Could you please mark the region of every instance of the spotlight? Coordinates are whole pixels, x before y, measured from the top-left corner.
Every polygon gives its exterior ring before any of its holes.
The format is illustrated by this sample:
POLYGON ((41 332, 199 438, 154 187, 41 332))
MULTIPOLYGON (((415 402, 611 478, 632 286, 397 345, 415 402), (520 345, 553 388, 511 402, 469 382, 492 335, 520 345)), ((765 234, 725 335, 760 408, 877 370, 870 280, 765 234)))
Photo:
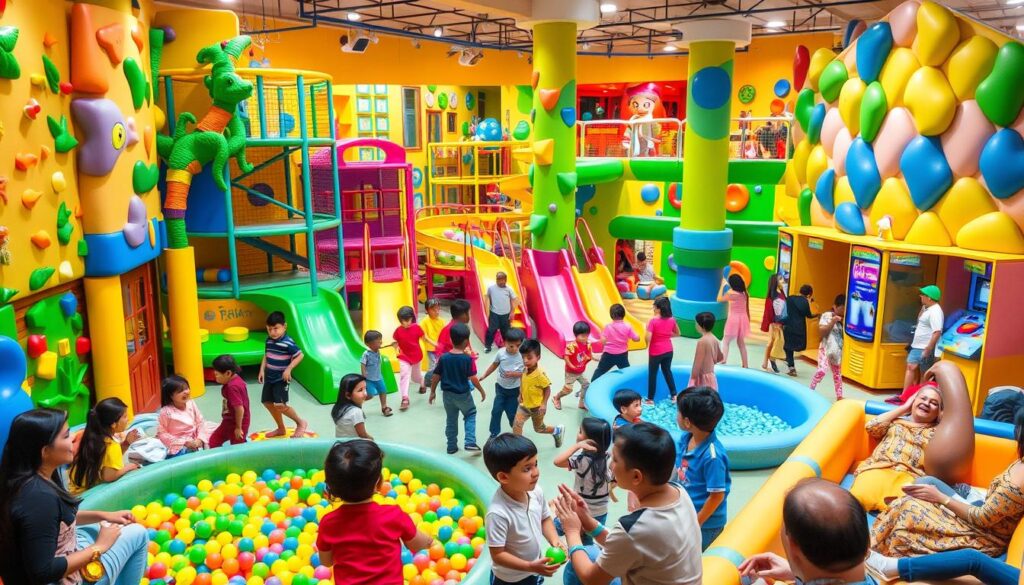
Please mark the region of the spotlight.
POLYGON ((674 52, 678 50, 676 46, 672 45, 666 45, 662 48, 664 52, 674 52))
POLYGON ((434 29, 433 34, 434 37, 439 38, 443 36, 444 32, 442 27, 439 26, 434 29))
POLYGON ((589 51, 592 45, 588 42, 583 42, 581 45, 581 50, 584 51, 589 51))
POLYGON ((786 23, 780 20, 773 20, 766 22, 764 26, 767 28, 774 29, 783 28, 786 23))
POLYGON ((615 13, 618 9, 616 4, 607 2, 605 3, 601 3, 599 9, 602 14, 608 14, 615 13))
POLYGON ((355 21, 359 21, 361 19, 361 15, 359 13, 355 12, 348 12, 347 15, 347 20, 355 22, 355 21))

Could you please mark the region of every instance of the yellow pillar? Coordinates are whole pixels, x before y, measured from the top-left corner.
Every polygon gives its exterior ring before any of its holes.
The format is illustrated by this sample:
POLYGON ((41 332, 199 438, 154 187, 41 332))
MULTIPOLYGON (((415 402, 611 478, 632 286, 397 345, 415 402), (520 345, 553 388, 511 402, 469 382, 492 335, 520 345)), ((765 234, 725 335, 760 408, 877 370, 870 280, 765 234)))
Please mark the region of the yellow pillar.
POLYGON ((92 362, 94 385, 97 400, 117 397, 129 406, 129 413, 133 412, 125 328, 123 324, 125 319, 121 282, 119 275, 106 277, 85 277, 84 284, 87 310, 92 326, 90 330, 92 346, 92 362))
POLYGON ((192 247, 178 249, 167 249, 164 253, 168 287, 168 315, 174 367, 175 373, 184 377, 189 383, 193 396, 204 395, 205 387, 199 331, 198 296, 194 251, 192 247))

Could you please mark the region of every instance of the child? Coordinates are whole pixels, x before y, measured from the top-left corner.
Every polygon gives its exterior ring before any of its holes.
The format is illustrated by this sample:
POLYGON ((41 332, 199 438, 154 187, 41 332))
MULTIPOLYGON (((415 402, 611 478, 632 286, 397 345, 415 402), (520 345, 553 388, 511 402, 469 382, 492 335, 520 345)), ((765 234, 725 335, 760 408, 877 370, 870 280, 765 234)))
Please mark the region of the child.
POLYGON ((410 551, 421 551, 435 543, 432 537, 418 530, 410 517, 399 506, 378 504, 372 500, 383 482, 382 472, 384 453, 377 444, 370 440, 355 439, 334 444, 327 456, 324 466, 328 496, 342 500, 342 504, 324 516, 320 523, 316 543, 321 565, 334 568, 334 583, 340 585, 356 585, 368 583, 403 583, 402 544, 410 551))
POLYGON ((161 401, 162 407, 159 411, 157 437, 168 449, 168 459, 203 449, 208 443, 212 430, 191 398, 189 384, 182 376, 172 375, 164 379, 161 385, 161 401))
POLYGON ((810 387, 813 391, 826 374, 826 368, 831 371, 837 400, 843 400, 843 386, 841 368, 843 348, 843 329, 842 322, 845 315, 846 295, 840 294, 835 297, 833 306, 831 311, 827 311, 822 314, 819 321, 819 332, 821 341, 819 345, 817 370, 812 377, 810 387))
POLYGON ((470 333, 466 323, 456 322, 449 327, 449 338, 454 347, 440 357, 432 375, 429 403, 433 404, 436 398, 436 390, 439 383, 443 392, 443 402, 446 414, 446 424, 447 454, 455 454, 458 450, 458 419, 460 412, 464 419, 465 437, 464 447, 467 451, 476 453, 481 450, 476 441, 476 408, 472 395, 471 385, 477 389, 483 402, 487 396, 476 375, 476 369, 473 359, 466 350, 470 333))
POLYGON ((623 368, 629 367, 628 348, 628 340, 639 341, 640 337, 629 324, 624 321, 626 313, 623 305, 616 303, 611 306, 609 312, 612 322, 605 326, 602 333, 603 352, 591 381, 596 381, 599 377, 614 367, 623 368))
POLYGON ((728 457, 714 431, 724 412, 724 407, 717 391, 704 387, 690 387, 677 400, 677 424, 683 430, 676 456, 677 479, 685 489, 697 512, 697 519, 701 526, 702 550, 706 550, 724 529, 727 516, 726 500, 730 491, 731 479, 728 469, 728 457))
POLYGON ((562 445, 564 434, 564 425, 559 425, 552 427, 547 426, 544 421, 544 416, 546 412, 546 405, 550 396, 550 381, 543 369, 539 365, 541 346, 537 340, 531 339, 523 341, 520 350, 525 368, 521 381, 521 389, 518 408, 513 426, 513 433, 521 436, 526 420, 532 420, 534 431, 541 434, 552 434, 556 448, 562 445))
POLYGON ((786 278, 783 274, 773 273, 769 278, 761 326, 761 330, 769 334, 769 339, 765 349, 764 359, 761 368, 767 372, 769 366, 776 373, 780 373, 775 360, 784 358, 782 325, 786 319, 786 278))
POLYGON ((503 338, 506 350, 497 352, 494 360, 480 379, 481 382, 494 372, 499 372, 495 388, 495 396, 492 408, 489 429, 491 439, 501 433, 501 419, 503 414, 508 420, 509 426, 513 425, 520 395, 520 382, 523 375, 524 363, 519 351, 520 346, 526 337, 522 329, 512 328, 503 338))
POLYGON ((563 485, 559 497, 552 502, 553 509, 562 524, 569 550, 570 563, 565 567, 564 584, 607 583, 617 576, 625 583, 652 585, 699 585, 703 580, 697 518, 691 501, 683 489, 670 483, 677 450, 668 431, 652 423, 642 422, 621 429, 615 433, 611 467, 617 486, 628 490, 637 503, 632 512, 620 518, 610 530, 588 513, 582 498, 563 485), (590 534, 603 548, 582 546, 583 533, 590 534))
POLYGON ((123 451, 138 438, 138 432, 132 431, 123 442, 115 441, 115 435, 124 432, 129 423, 127 404, 118 398, 108 398, 98 402, 88 413, 86 426, 81 438, 78 450, 69 471, 70 489, 72 494, 77 495, 94 486, 115 481, 127 473, 138 469, 139 465, 134 463, 124 464, 123 451))
POLYGON ((564 548, 557 534, 549 507, 538 484, 540 469, 537 459, 538 450, 531 440, 520 435, 505 433, 487 441, 484 448, 484 462, 491 475, 499 484, 485 515, 486 539, 493 560, 491 585, 539 585, 545 577, 553 576, 560 566, 550 563, 543 555, 541 536, 552 547, 564 548))
POLYGON ((404 306, 398 310, 397 315, 401 326, 395 330, 392 336, 394 340, 393 345, 398 348, 399 374, 399 388, 401 396, 400 410, 407 410, 410 404, 409 397, 409 385, 411 380, 420 384, 421 394, 424 390, 424 384, 421 369, 423 354, 420 341, 424 336, 424 332, 416 322, 416 314, 412 307, 404 306))
POLYGON ((336 426, 336 438, 355 437, 372 440, 372 436, 366 431, 364 414, 361 407, 368 397, 366 379, 362 375, 351 373, 344 376, 340 382, 338 398, 332 410, 331 414, 336 426))
POLYGON ((263 386, 261 401, 276 422, 276 428, 264 435, 268 438, 285 436, 287 431, 283 421, 284 415, 297 424, 292 437, 299 438, 305 435, 308 425, 288 403, 288 395, 292 372, 304 357, 302 351, 287 333, 287 326, 284 315, 279 310, 269 313, 266 322, 266 326, 268 334, 265 347, 265 352, 257 379, 263 386))
POLYGON ((593 360, 593 349, 589 341, 591 326, 586 321, 577 321, 573 327, 574 340, 566 345, 564 353, 565 371, 563 388, 553 397, 552 402, 556 410, 561 410, 561 398, 570 394, 574 385, 577 381, 580 385, 578 409, 587 410, 585 403, 586 392, 591 382, 585 377, 585 371, 588 363, 593 360))
POLYGON ((814 302, 813 293, 813 287, 808 284, 802 284, 799 290, 799 295, 790 295, 786 301, 786 320, 783 325, 785 358, 788 368, 787 375, 794 377, 798 375, 795 367, 795 353, 804 351, 806 347, 806 321, 817 316, 813 312, 810 303, 814 302))
POLYGON ((731 341, 735 340, 741 356, 741 363, 743 368, 748 368, 748 356, 745 341, 750 331, 749 298, 744 280, 739 274, 730 274, 727 281, 723 281, 721 291, 718 296, 718 302, 728 301, 729 305, 727 318, 722 343, 724 360, 728 359, 729 346, 731 341), (729 290, 724 289, 727 282, 729 290))
POLYGON ((717 380, 714 372, 715 364, 724 363, 724 357, 717 339, 712 332, 715 322, 715 316, 709 312, 700 312, 695 317, 695 325, 701 336, 697 343, 692 365, 689 387, 704 386, 717 390, 717 380))
POLYGON ((655 273, 653 267, 647 260, 645 252, 638 252, 636 256, 637 263, 635 277, 637 281, 636 294, 640 299, 647 300, 658 298, 666 292, 663 279, 655 273))
POLYGON ((653 404, 656 387, 657 373, 660 368, 670 392, 670 398, 674 400, 676 395, 676 388, 671 369, 673 354, 672 337, 680 335, 678 324, 672 314, 670 300, 666 297, 659 297, 653 304, 656 314, 647 324, 646 341, 648 345, 649 360, 648 369, 648 390, 646 404, 653 404))
MULTIPOLYGON (((469 302, 463 299, 456 299, 452 304, 450 308, 451 320, 442 328, 438 334, 435 354, 437 359, 452 349, 453 345, 450 335, 451 328, 456 324, 463 324, 468 325, 470 318, 470 312, 471 306, 469 302)), ((466 352, 475 362, 476 356, 468 342, 467 338, 466 352)))
POLYGON ((613 422, 613 429, 616 430, 640 421, 642 412, 642 401, 641 396, 637 392, 627 389, 620 389, 614 394, 612 399, 613 405, 618 413, 613 422))
POLYGON ((216 382, 222 385, 222 421, 209 438, 209 448, 216 448, 226 443, 235 444, 244 443, 249 429, 251 413, 247 386, 241 375, 241 369, 231 355, 221 355, 214 359, 212 364, 216 382))
POLYGON ((494 284, 488 287, 484 296, 484 305, 485 312, 488 316, 488 324, 484 339, 485 353, 490 353, 496 333, 500 331, 503 339, 509 330, 512 310, 518 305, 519 300, 512 288, 507 286, 507 274, 499 271, 496 275, 494 284))
MULTIPOLYGON (((613 480, 610 470, 608 450, 612 440, 612 428, 607 421, 589 416, 583 419, 577 437, 577 443, 556 457, 553 462, 556 467, 572 470, 575 476, 574 491, 586 502, 591 515, 599 522, 603 524, 607 517, 610 484, 613 480)), ((594 539, 589 535, 582 535, 583 544, 592 544, 594 539)), ((561 531, 560 523, 556 520, 556 528, 561 531)))
POLYGON ((367 396, 378 396, 380 401, 383 416, 388 417, 392 416, 393 412, 391 408, 387 406, 387 391, 383 381, 381 369, 381 356, 379 352, 383 338, 381 332, 371 329, 364 332, 364 342, 367 347, 360 360, 362 375, 366 381, 367 396))
MULTIPOLYGON (((424 342, 426 346, 428 365, 426 375, 424 379, 428 383, 432 376, 432 373, 437 360, 437 356, 436 351, 440 333, 445 326, 444 322, 440 317, 440 302, 434 298, 430 298, 425 301, 424 305, 427 316, 420 324, 424 334, 424 342)), ((425 385, 420 387, 419 392, 423 394, 427 393, 425 385)))

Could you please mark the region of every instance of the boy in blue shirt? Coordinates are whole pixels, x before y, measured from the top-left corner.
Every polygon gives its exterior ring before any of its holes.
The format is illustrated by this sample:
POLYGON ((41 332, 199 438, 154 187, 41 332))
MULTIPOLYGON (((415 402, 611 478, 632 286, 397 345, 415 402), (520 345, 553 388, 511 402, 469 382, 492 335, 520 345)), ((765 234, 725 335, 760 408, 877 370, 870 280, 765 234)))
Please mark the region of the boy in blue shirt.
POLYGON ((468 326, 464 323, 455 322, 451 327, 450 333, 452 349, 440 356, 432 374, 429 403, 435 403, 437 386, 441 386, 443 403, 446 415, 446 424, 447 454, 455 454, 458 450, 458 421, 460 413, 464 419, 465 437, 464 449, 477 455, 481 450, 476 441, 476 407, 471 393, 474 387, 479 391, 481 401, 485 400, 486 394, 479 382, 474 360, 466 351, 470 334, 468 326))
POLYGON ((676 466, 676 479, 686 490, 697 512, 698 521, 701 526, 702 550, 706 550, 725 527, 727 516, 726 500, 731 486, 727 454, 715 434, 715 429, 724 412, 724 407, 717 391, 704 387, 689 388, 677 397, 677 424, 683 431, 677 451, 676 466))
POLYGON ((306 421, 300 417, 292 406, 288 405, 289 388, 294 368, 303 360, 304 354, 291 337, 287 335, 287 326, 284 314, 278 310, 269 314, 266 321, 267 336, 265 344, 265 354, 259 370, 258 381, 264 385, 261 400, 275 421, 276 428, 265 434, 267 438, 285 436, 287 431, 282 418, 287 417, 297 423, 292 438, 299 438, 306 435, 308 426, 306 421))
POLYGON ((613 430, 639 422, 642 411, 642 397, 635 391, 628 389, 620 389, 614 393, 612 400, 613 405, 618 413, 615 418, 613 424, 613 430))

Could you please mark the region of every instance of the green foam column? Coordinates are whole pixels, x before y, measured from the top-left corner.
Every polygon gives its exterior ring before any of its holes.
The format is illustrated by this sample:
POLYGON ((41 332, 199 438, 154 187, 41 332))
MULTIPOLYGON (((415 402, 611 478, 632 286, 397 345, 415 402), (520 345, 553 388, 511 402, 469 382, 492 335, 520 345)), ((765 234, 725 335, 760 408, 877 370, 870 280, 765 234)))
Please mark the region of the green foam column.
POLYGON ((575 182, 575 168, 576 134, 575 130, 576 112, 576 44, 577 24, 573 22, 549 22, 533 25, 533 57, 535 88, 533 97, 534 137, 533 145, 534 155, 533 190, 535 206, 531 221, 534 248, 545 251, 554 251, 563 248, 565 236, 573 232, 575 219, 575 189, 566 189, 567 181, 575 182), (562 177, 561 189, 558 181, 561 173, 562 177))

